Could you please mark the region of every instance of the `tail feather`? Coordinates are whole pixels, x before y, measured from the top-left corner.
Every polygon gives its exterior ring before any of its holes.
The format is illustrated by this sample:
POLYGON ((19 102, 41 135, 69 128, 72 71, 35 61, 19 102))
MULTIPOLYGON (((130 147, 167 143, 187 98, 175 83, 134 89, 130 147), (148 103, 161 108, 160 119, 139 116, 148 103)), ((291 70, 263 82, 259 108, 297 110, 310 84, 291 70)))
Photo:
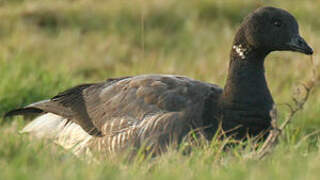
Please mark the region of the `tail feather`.
POLYGON ((3 116, 6 117, 20 115, 39 114, 39 116, 34 119, 25 126, 19 133, 27 133, 34 137, 42 139, 47 139, 61 146, 66 149, 70 149, 75 155, 80 155, 84 153, 87 155, 90 155, 90 149, 89 147, 90 141, 93 137, 84 130, 80 125, 76 123, 71 121, 68 115, 70 114, 69 110, 65 108, 54 103, 50 102, 50 100, 44 100, 29 105, 23 108, 15 109, 8 112, 3 116))
POLYGON ((6 118, 12 116, 21 115, 32 114, 36 114, 43 113, 44 111, 40 109, 32 107, 27 107, 25 108, 15 109, 10 111, 6 113, 5 113, 4 117, 6 118))

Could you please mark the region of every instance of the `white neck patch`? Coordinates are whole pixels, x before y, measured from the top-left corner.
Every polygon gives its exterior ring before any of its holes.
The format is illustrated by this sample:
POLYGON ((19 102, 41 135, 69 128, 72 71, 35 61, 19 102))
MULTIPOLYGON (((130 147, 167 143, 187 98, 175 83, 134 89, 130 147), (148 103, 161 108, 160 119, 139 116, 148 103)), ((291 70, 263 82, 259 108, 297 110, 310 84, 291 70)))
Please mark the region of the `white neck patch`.
POLYGON ((233 51, 234 49, 236 53, 241 59, 245 59, 246 55, 245 57, 245 51, 246 53, 247 49, 243 47, 242 46, 240 43, 239 45, 235 45, 232 47, 233 51))

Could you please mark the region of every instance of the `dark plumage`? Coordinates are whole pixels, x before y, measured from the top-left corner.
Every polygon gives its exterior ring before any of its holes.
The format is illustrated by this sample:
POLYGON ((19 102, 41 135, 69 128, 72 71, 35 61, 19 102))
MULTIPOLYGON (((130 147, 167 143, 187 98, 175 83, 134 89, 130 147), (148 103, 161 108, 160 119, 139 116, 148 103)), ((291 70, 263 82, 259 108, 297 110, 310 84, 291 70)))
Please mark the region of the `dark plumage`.
POLYGON ((144 75, 112 79, 101 83, 80 85, 59 94, 51 99, 35 103, 7 113, 7 116, 30 113, 39 113, 43 114, 24 128, 23 132, 33 133, 37 136, 51 138, 66 148, 74 147, 74 153, 95 150, 106 152, 115 152, 132 147, 140 147, 143 143, 149 146, 156 152, 161 151, 173 141, 179 141, 188 134, 191 130, 200 129, 207 139, 211 139, 221 124, 224 131, 238 139, 243 138, 247 135, 253 136, 268 132, 270 125, 270 117, 269 113, 273 105, 273 100, 267 85, 264 73, 264 59, 271 51, 284 50, 296 51, 312 55, 312 50, 300 36, 295 18, 285 10, 271 7, 264 7, 258 9, 246 17, 235 37, 230 56, 230 61, 227 81, 224 90, 216 85, 190 79, 186 77, 167 75, 144 75))

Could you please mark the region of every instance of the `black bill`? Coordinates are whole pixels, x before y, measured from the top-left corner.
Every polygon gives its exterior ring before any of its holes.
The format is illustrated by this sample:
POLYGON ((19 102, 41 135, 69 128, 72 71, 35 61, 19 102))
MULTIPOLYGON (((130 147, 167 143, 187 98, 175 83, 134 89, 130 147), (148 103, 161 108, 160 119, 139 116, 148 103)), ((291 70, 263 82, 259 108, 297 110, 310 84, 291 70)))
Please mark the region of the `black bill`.
POLYGON ((290 50, 300 52, 308 55, 312 55, 313 54, 313 50, 306 42, 301 36, 298 35, 291 39, 291 41, 286 45, 288 45, 290 50))

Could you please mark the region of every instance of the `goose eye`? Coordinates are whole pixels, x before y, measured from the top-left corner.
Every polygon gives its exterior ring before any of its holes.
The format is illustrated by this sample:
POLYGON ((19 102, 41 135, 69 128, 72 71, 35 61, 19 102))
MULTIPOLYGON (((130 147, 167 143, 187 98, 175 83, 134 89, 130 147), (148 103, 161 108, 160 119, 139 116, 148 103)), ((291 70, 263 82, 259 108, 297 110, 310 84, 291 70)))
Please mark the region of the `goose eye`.
POLYGON ((281 27, 282 24, 280 20, 275 20, 274 22, 273 20, 273 25, 277 27, 281 27))

